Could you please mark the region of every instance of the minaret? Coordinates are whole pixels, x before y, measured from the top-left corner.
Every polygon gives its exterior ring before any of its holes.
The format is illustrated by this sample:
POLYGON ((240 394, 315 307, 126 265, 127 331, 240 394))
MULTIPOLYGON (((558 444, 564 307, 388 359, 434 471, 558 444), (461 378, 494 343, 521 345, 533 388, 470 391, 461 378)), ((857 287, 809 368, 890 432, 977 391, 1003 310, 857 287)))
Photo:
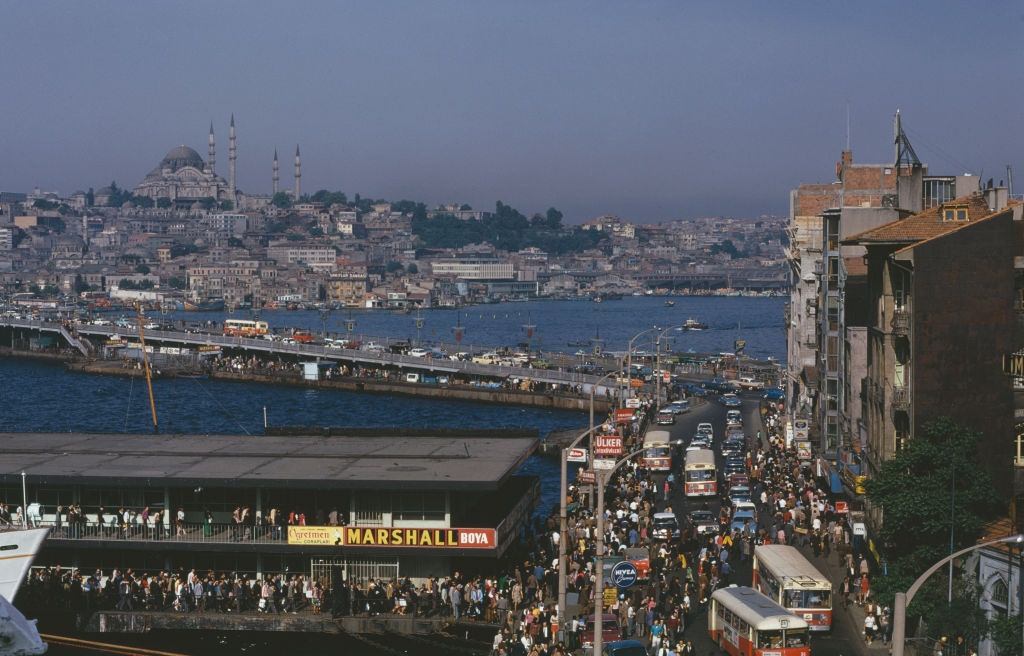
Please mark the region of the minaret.
POLYGON ((272 177, 272 184, 273 194, 277 194, 279 190, 279 165, 277 149, 275 148, 273 160, 272 177))
POLYGON ((211 121, 208 139, 208 157, 207 168, 211 174, 215 174, 215 141, 213 123, 211 121))
POLYGON ((297 144, 295 153, 294 176, 294 197, 297 202, 301 195, 301 160, 299 147, 297 144))
POLYGON ((232 112, 229 129, 229 180, 230 198, 236 210, 237 208, 236 181, 236 161, 237 157, 235 127, 234 118, 232 112))

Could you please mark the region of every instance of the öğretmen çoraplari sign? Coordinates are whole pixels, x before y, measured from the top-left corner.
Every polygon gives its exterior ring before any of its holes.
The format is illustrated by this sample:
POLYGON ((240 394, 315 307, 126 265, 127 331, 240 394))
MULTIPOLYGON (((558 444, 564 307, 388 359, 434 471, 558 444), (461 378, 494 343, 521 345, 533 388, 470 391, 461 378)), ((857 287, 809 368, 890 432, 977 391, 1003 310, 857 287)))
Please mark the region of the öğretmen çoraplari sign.
POLYGON ((441 548, 468 549, 494 549, 496 545, 496 529, 458 528, 430 529, 424 528, 399 528, 342 526, 288 526, 288 543, 294 545, 304 545, 366 547, 441 548))

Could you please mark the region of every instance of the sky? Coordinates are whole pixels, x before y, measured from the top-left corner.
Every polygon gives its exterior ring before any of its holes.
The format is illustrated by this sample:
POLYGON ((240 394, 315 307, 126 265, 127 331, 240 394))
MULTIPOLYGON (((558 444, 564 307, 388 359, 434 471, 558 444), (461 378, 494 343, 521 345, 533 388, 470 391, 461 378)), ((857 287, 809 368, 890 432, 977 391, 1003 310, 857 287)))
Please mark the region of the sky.
POLYGON ((610 213, 641 222, 704 216, 751 216, 788 213, 788 191, 803 182, 829 182, 847 138, 847 109, 855 162, 892 161, 892 115, 898 107, 917 155, 937 174, 970 172, 1002 180, 1007 166, 1020 164, 1024 9, 1020 2, 797 2, 482 0, 347 0, 343 2, 3 2, 5 27, 0 45, 0 190, 27 191, 35 187, 67 193, 111 183, 134 187, 176 144, 189 144, 205 158, 210 121, 217 132, 217 172, 227 177, 227 123, 234 112, 238 137, 238 187, 248 193, 270 193, 273 148, 281 155, 282 186, 291 186, 294 145, 301 144, 303 192, 324 188, 378 198, 467 203, 486 210, 500 200, 529 214, 557 206, 571 223, 610 213))

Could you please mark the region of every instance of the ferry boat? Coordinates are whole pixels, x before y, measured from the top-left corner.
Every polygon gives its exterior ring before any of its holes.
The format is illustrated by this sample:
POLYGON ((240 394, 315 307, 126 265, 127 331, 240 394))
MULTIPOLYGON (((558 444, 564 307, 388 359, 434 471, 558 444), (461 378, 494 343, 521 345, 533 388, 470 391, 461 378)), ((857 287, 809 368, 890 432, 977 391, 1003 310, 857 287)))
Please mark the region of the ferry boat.
POLYGON ((695 331, 704 330, 709 327, 705 324, 700 322, 692 318, 688 318, 682 327, 685 330, 691 330, 695 331))
POLYGON ((50 529, 22 529, 0 531, 0 653, 25 654, 42 654, 46 652, 47 646, 40 637, 34 620, 28 620, 13 605, 14 596, 25 579, 34 560, 41 548, 50 529))

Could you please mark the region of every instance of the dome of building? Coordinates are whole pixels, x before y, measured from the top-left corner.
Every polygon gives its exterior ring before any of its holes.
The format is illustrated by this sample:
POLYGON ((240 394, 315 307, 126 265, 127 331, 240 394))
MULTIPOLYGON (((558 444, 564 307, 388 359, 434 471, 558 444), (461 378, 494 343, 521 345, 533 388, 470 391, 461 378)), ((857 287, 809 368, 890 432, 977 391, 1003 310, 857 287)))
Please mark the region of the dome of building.
POLYGON ((194 150, 184 145, 181 145, 169 151, 160 163, 160 169, 168 168, 175 171, 188 166, 194 167, 200 170, 204 169, 204 162, 200 155, 194 150))

